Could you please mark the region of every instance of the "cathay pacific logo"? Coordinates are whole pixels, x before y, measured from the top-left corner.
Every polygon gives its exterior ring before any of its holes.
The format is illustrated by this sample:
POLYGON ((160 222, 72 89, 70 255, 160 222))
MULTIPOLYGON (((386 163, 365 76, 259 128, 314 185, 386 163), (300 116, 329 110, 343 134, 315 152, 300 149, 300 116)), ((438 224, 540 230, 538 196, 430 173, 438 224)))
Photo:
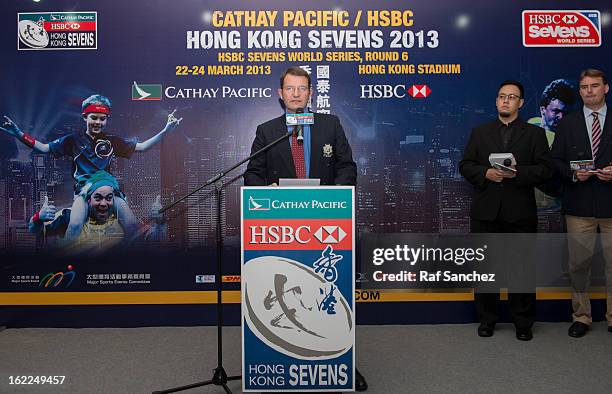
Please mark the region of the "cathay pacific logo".
POLYGON ((256 199, 251 196, 249 198, 249 211, 265 211, 270 210, 270 199, 256 199))
POLYGON ((132 101, 145 101, 162 100, 162 84, 138 84, 134 80, 132 87, 132 101))

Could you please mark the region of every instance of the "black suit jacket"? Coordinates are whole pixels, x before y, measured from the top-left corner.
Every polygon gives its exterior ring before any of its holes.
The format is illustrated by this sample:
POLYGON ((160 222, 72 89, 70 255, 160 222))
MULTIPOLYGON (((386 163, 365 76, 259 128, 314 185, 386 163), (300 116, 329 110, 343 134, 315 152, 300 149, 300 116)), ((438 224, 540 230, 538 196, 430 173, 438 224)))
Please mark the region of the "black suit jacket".
MULTIPOLYGON (((558 126, 552 148, 552 156, 557 175, 561 177, 564 187, 564 193, 562 199, 562 212, 574 216, 608 218, 612 217, 612 183, 599 180, 596 176, 591 176, 587 181, 573 181, 573 172, 570 167, 570 161, 592 159, 591 146, 583 111, 582 109, 564 117, 558 126)), ((595 163, 595 168, 602 168, 612 164, 612 123, 609 111, 606 118, 597 157, 595 163)))
MULTIPOLYGON (((322 185, 356 185, 356 165, 352 158, 352 152, 338 117, 331 115, 314 113, 314 124, 310 126, 311 150, 309 178, 320 178, 322 185), (324 153, 323 148, 326 144, 331 147, 331 152, 324 153)), ((280 178, 295 178, 296 174, 289 141, 286 139, 274 147, 249 161, 244 177, 244 185, 249 186, 263 186, 278 182, 280 178)), ((251 155, 284 134, 289 133, 286 125, 285 114, 258 126, 251 151, 251 155)))
POLYGON ((479 126, 473 129, 460 164, 460 172, 475 189, 472 204, 471 215, 473 219, 486 221, 501 220, 508 223, 533 226, 537 225, 537 215, 534 191, 534 187, 546 181, 552 176, 553 168, 549 154, 549 149, 544 129, 518 119, 506 149, 503 146, 499 129, 501 124, 499 120, 479 126), (489 157, 490 153, 505 153, 510 151, 517 161, 515 178, 505 179, 500 183, 491 182, 485 178, 486 171, 490 168, 489 157))

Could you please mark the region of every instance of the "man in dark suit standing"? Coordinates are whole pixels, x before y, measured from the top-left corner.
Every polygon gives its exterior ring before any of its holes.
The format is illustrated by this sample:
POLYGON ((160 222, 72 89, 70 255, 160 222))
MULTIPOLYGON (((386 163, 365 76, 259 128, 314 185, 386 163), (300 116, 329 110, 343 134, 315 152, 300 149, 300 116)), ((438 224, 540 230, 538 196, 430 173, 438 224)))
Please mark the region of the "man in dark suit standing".
MULTIPOLYGON (((280 178, 319 178, 322 185, 355 185, 357 176, 356 165, 352 158, 352 151, 339 120, 337 116, 317 113, 314 116, 314 124, 303 126, 303 139, 300 139, 295 126, 290 137, 267 151, 251 159, 248 164, 244 177, 244 186, 256 186, 277 185, 280 178)), ((280 78, 280 86, 278 93, 288 113, 302 112, 307 106, 312 93, 310 75, 300 67, 293 66, 284 71, 280 78)), ((259 125, 256 131, 256 136, 251 149, 251 155, 280 137, 289 133, 285 113, 283 115, 259 125)), ((366 380, 357 369, 355 383, 356 391, 366 391, 368 387, 366 380)))
POLYGON ((608 331, 612 333, 612 143, 612 125, 607 116, 607 107, 605 99, 609 86, 605 75, 601 70, 587 69, 579 76, 579 91, 584 104, 583 109, 567 116, 560 122, 552 149, 553 162, 564 184, 564 193, 562 201, 562 208, 566 216, 568 239, 569 260, 568 264, 572 286, 573 323, 568 330, 569 337, 584 337, 592 322, 591 307, 588 292, 592 257, 599 228, 604 257, 607 293, 607 314, 608 331), (593 160, 593 170, 572 170, 570 161, 593 160))
MULTIPOLYGON (((492 122, 474 128, 460 163, 460 172, 475 188, 471 211, 471 232, 476 233, 535 233, 537 229, 537 217, 534 187, 546 181, 551 177, 553 169, 549 154, 549 149, 545 133, 542 128, 529 124, 519 118, 519 110, 523 104, 524 89, 521 83, 514 81, 505 81, 500 86, 496 100, 498 118, 492 122), (493 153, 512 153, 516 161, 513 171, 498 169, 491 166, 488 156, 493 153)), ((532 328, 535 318, 535 293, 509 293, 510 308, 516 329, 516 337, 520 340, 532 340, 532 328)), ((478 336, 491 337, 498 318, 499 294, 475 293, 476 310, 479 321, 478 336)))
MULTIPOLYGON (((319 178, 322 185, 356 185, 356 165, 352 158, 352 152, 338 117, 331 115, 315 113, 314 124, 303 126, 303 142, 299 140, 296 132, 288 139, 249 161, 244 177, 246 186, 259 186, 277 184, 280 178, 319 178)), ((290 67, 281 75, 278 93, 288 113, 295 113, 306 108, 312 92, 310 74, 298 67, 290 67)), ((283 115, 257 126, 256 136, 252 146, 251 153, 255 152, 281 136, 289 132, 284 113, 283 115)))

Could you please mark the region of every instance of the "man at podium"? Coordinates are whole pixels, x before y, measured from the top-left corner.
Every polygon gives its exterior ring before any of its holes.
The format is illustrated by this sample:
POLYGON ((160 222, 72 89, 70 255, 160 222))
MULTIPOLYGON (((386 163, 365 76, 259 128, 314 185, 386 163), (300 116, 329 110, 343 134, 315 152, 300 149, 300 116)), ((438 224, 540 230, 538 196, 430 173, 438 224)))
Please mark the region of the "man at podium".
MULTIPOLYGON (((307 108, 312 92, 310 75, 300 67, 293 66, 282 72, 278 93, 287 113, 259 125, 251 150, 252 154, 284 135, 291 134, 288 138, 268 150, 251 159, 248 164, 244 177, 244 186, 257 186, 278 185, 279 179, 288 178, 306 179, 308 178, 319 179, 321 185, 355 185, 357 176, 356 165, 352 157, 352 151, 339 120, 337 116, 315 113, 313 122, 288 127, 290 114, 308 112, 307 108)), ((365 378, 356 370, 355 387, 357 391, 365 391, 368 387, 365 378)))
POLYGON ((256 136, 251 149, 252 154, 276 139, 292 131, 292 135, 286 140, 249 161, 244 177, 244 185, 249 186, 261 186, 277 184, 280 178, 319 178, 322 185, 356 185, 356 165, 352 157, 352 151, 339 120, 337 116, 325 114, 314 114, 314 123, 296 126, 287 126, 288 114, 304 112, 311 96, 312 92, 310 75, 303 69, 293 66, 284 71, 280 79, 280 87, 278 91, 287 113, 257 126, 256 136))

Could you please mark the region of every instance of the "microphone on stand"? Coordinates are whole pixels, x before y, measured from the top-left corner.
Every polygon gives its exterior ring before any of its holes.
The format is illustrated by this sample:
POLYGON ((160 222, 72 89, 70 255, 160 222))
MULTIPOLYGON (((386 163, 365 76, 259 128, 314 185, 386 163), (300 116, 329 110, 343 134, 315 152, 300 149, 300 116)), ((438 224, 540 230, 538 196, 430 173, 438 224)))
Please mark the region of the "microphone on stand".
MULTIPOLYGON (((296 125, 295 129, 297 136, 297 143, 300 145, 302 145, 304 140, 303 133, 303 125, 301 124, 297 124, 299 125, 296 125)), ((298 108, 297 110, 296 108, 296 113, 300 114, 305 112, 303 108, 298 108)))

